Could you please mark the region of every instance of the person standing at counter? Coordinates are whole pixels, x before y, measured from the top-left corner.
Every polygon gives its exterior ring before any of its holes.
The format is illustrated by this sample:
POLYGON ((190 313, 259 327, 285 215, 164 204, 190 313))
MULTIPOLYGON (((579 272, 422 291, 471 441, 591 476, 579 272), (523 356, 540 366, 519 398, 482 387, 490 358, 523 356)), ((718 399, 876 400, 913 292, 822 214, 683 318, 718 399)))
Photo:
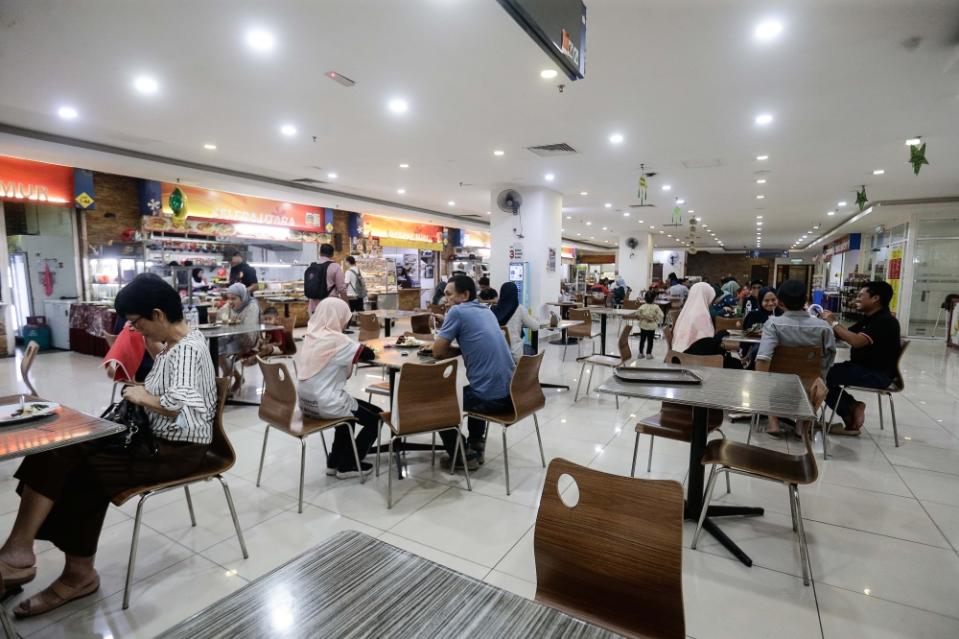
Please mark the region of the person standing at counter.
POLYGON ((255 269, 246 262, 242 254, 238 251, 234 251, 231 257, 231 264, 229 284, 242 283, 251 294, 258 286, 258 279, 255 269))
POLYGON ((329 296, 338 297, 347 302, 349 301, 344 273, 342 267, 333 261, 334 249, 333 245, 325 243, 319 249, 320 255, 319 260, 309 266, 304 274, 304 293, 309 300, 309 313, 312 314, 319 302, 329 296))
POLYGON ((345 276, 349 306, 351 311, 356 312, 362 312, 364 309, 364 302, 366 295, 366 286, 362 274, 357 266, 355 257, 351 256, 347 256, 344 261, 348 264, 345 276))

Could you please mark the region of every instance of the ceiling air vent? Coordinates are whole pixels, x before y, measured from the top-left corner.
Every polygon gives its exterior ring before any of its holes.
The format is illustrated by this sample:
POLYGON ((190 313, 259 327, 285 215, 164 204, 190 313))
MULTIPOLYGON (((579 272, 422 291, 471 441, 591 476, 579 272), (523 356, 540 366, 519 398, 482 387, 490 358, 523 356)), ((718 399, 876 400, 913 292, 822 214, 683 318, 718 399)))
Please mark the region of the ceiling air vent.
POLYGON ((527 147, 528 150, 541 157, 552 157, 577 153, 577 151, 567 143, 557 143, 546 145, 527 147))
POLYGON ((327 184, 324 181, 311 178, 298 178, 291 181, 295 183, 314 186, 327 184))
POLYGON ((717 168, 723 166, 723 160, 716 158, 701 158, 699 159, 695 159, 683 160, 681 163, 685 168, 690 169, 713 168, 717 168))

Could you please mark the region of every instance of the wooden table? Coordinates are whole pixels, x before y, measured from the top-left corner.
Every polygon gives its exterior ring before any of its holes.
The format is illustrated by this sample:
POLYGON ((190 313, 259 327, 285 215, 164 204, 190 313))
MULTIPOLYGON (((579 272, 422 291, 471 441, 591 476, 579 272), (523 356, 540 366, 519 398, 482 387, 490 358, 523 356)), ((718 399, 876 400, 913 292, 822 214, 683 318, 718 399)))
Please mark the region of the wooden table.
MULTIPOLYGON (((686 505, 684 515, 687 520, 698 521, 703 502, 704 469, 701 463, 706 444, 708 410, 712 409, 743 413, 765 414, 797 420, 816 420, 800 378, 796 375, 717 368, 683 366, 643 360, 641 367, 684 368, 694 371, 704 379, 701 385, 661 385, 621 382, 614 375, 599 387, 599 392, 636 398, 659 400, 693 407, 693 426, 690 450, 686 505)), ((733 542, 729 539, 709 517, 744 515, 762 515, 764 509, 732 506, 711 506, 703 527, 746 565, 751 566, 753 561, 733 542)))
MULTIPOLYGON (((0 427, 0 461, 16 458, 74 444, 90 441, 123 432, 126 426, 88 415, 65 406, 60 405, 54 414, 49 416, 6 426, 0 427)), ((17 637, 5 607, 0 606, 0 626, 7 637, 17 637)), ((21 395, 0 396, 0 405, 19 404, 21 395)), ((42 400, 37 396, 25 395, 26 400, 42 400)))
MULTIPOLYGON (((611 639, 620 635, 467 576, 356 531, 343 531, 158 636, 168 639, 250 639, 264 637, 376 637, 380 639, 434 637, 481 639, 556 637, 567 639, 611 639)), ((653 610, 636 614, 657 614, 653 610)))

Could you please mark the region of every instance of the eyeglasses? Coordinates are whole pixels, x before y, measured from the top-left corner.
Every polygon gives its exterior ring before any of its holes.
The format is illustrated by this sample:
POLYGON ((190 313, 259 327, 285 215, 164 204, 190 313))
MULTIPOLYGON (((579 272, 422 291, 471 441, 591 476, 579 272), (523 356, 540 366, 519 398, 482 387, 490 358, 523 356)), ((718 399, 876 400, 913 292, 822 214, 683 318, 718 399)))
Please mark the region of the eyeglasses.
POLYGON ((130 321, 130 325, 132 329, 139 331, 140 330, 138 325, 140 321, 144 320, 144 316, 140 316, 135 320, 130 321))

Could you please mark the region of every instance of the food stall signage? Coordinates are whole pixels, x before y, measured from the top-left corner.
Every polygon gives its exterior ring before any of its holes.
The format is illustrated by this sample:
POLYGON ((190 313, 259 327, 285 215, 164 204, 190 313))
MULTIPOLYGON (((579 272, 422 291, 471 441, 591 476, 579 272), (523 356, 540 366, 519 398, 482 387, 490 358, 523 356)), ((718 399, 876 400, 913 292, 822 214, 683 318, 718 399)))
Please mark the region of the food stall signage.
MULTIPOLYGON (((194 187, 164 183, 162 189, 163 212, 172 215, 174 212, 170 205, 170 197, 177 188, 185 195, 189 205, 187 217, 191 219, 203 218, 227 222, 234 222, 284 227, 318 232, 324 230, 325 208, 215 191, 194 187)), ((327 223, 326 227, 332 231, 331 225, 327 223)))
POLYGON ((60 203, 64 204, 73 201, 73 168, 9 157, 0 157, 0 199, 12 199, 60 203))

